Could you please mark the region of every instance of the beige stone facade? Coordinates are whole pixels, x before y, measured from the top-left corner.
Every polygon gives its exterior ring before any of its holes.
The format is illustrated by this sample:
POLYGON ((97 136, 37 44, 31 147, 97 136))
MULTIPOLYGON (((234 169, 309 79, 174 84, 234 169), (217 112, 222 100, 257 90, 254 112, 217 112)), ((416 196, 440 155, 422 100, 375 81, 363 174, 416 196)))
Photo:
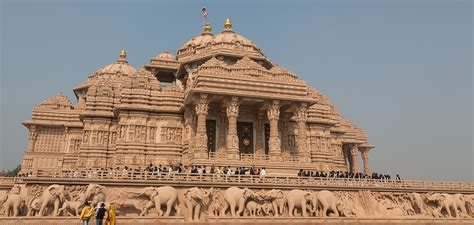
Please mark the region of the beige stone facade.
POLYGON ((86 81, 73 89, 78 103, 73 103, 61 93, 43 102, 33 109, 32 119, 22 122, 29 130, 28 145, 22 164, 22 171, 82 169, 127 166, 135 168, 161 164, 182 163, 186 165, 197 165, 236 166, 254 164, 265 167, 274 174, 283 173, 296 174, 296 168, 324 171, 332 170, 370 173, 368 157, 372 145, 368 144, 365 131, 343 117, 338 109, 322 94, 290 71, 275 64, 253 43, 233 30, 231 22, 227 20, 223 31, 214 35, 210 25, 206 25, 201 35, 193 38, 180 47, 175 57, 168 52, 164 52, 151 59, 149 63, 137 69, 128 64, 125 51, 121 52, 119 59, 89 75, 86 81), (359 165, 359 156, 365 164, 359 165))

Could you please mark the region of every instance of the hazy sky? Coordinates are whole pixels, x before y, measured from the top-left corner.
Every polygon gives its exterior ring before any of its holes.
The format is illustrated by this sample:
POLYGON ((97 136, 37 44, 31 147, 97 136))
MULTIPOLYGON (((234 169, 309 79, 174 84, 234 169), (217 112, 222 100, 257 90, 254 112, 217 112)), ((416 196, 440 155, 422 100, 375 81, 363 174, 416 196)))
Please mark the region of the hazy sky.
POLYGON ((474 181, 473 148, 473 1, 379 1, 191 1, 1 1, 0 10, 1 53, 0 142, 1 153, 0 169, 12 168, 21 161, 27 144, 27 131, 20 122, 31 117, 31 109, 42 101, 61 92, 75 101, 72 88, 85 80, 88 75, 100 67, 115 61, 122 47, 127 50, 129 62, 137 68, 162 51, 176 52, 179 47, 192 37, 200 34, 202 23, 200 16, 202 6, 207 6, 214 33, 221 32, 226 17, 230 17, 234 24, 233 29, 256 43, 271 60, 293 71, 312 86, 323 92, 341 111, 343 115, 365 129, 369 137, 369 142, 376 145, 369 155, 373 171, 394 174, 399 173, 403 178, 474 181))

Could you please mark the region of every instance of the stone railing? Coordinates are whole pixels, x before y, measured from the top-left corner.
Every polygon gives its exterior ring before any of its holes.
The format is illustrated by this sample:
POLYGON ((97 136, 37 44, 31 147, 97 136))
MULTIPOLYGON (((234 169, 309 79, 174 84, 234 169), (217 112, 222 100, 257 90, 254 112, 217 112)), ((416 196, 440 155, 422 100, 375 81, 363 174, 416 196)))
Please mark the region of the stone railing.
POLYGON ((343 189, 352 188, 381 189, 401 189, 424 190, 451 190, 471 192, 474 193, 474 183, 462 182, 447 182, 433 181, 411 180, 388 180, 353 178, 332 178, 310 177, 284 176, 265 176, 265 177, 245 175, 192 174, 176 173, 159 173, 139 171, 103 171, 99 170, 89 171, 51 171, 39 170, 32 173, 31 177, 1 179, 0 182, 8 184, 19 183, 33 179, 40 179, 88 181, 95 180, 99 182, 108 180, 130 182, 142 181, 164 183, 178 183, 209 184, 250 185, 284 187, 292 187, 299 186, 343 189))
POLYGON ((22 178, 20 177, 0 177, 0 185, 12 185, 18 183, 22 183, 22 178))

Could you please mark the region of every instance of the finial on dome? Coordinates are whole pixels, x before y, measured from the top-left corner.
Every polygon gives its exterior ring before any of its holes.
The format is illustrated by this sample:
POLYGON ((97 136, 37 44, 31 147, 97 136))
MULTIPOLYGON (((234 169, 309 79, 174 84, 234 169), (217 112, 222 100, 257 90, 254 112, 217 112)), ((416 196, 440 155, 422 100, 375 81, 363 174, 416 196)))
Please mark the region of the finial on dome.
POLYGON ((212 28, 211 24, 210 23, 206 23, 204 27, 203 26, 203 31, 206 32, 211 32, 212 28))
POLYGON ((226 29, 231 29, 232 25, 232 23, 230 19, 231 18, 227 18, 225 21, 224 26, 226 29))
POLYGON ((125 59, 127 55, 125 50, 123 48, 120 53, 120 57, 121 59, 125 59))

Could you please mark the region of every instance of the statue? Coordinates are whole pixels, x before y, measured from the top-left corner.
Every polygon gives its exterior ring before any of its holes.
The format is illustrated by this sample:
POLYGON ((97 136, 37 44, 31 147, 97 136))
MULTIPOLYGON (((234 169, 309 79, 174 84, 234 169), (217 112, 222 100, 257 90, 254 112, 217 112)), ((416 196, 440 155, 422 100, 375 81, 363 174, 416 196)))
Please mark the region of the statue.
POLYGON ((453 216, 457 218, 459 215, 457 210, 457 206, 455 200, 452 195, 444 193, 443 194, 436 193, 429 195, 428 200, 428 201, 433 202, 435 203, 437 210, 438 208, 440 213, 444 209, 447 213, 448 218, 453 216))
POLYGON ((307 212, 314 212, 317 208, 317 201, 316 197, 311 194, 310 192, 297 189, 295 189, 288 192, 287 197, 287 202, 289 210, 289 217, 293 217, 296 210, 294 209, 298 208, 301 209, 301 215, 304 217, 308 217, 307 212), (308 201, 310 204, 311 202, 310 208, 307 208, 308 201))
POLYGON ((21 195, 21 190, 22 188, 19 184, 15 184, 9 192, 0 199, 0 202, 3 202, 4 214, 6 216, 12 216, 16 217, 21 215, 21 210, 24 205, 25 205, 26 197, 21 195))
POLYGON ((322 190, 316 194, 316 198, 318 202, 322 207, 321 216, 324 217, 328 216, 328 213, 331 212, 336 216, 339 216, 339 212, 337 208, 337 199, 335 195, 331 192, 326 190, 322 190))
MULTIPOLYGON (((146 201, 145 205, 141 209, 141 216, 147 215, 149 209, 153 207, 157 208, 158 216, 168 217, 173 207, 178 215, 181 209, 178 206, 178 195, 176 189, 170 186, 163 186, 161 187, 147 187, 138 192, 133 191, 129 190, 122 191, 127 195, 128 199, 138 198, 141 196, 146 196, 146 201), (166 212, 162 212, 161 208, 162 203, 166 205, 166 212)), ((120 205, 120 202, 116 202, 116 204, 120 205)), ((136 205, 136 203, 133 204, 136 205)))
POLYGON ((247 188, 230 187, 225 191, 224 196, 224 205, 220 214, 221 216, 225 216, 228 209, 230 209, 231 214, 233 217, 240 216, 242 215, 240 214, 244 211, 245 205, 245 204, 248 198, 255 196, 254 192, 251 190, 247 188), (236 210, 237 206, 238 208, 236 212, 236 210))
POLYGON ((41 205, 40 209, 36 215, 37 216, 44 216, 47 212, 46 208, 51 206, 52 204, 53 208, 54 206, 52 214, 53 216, 57 216, 59 211, 60 204, 64 202, 65 197, 66 193, 65 188, 63 185, 61 185, 54 184, 49 186, 49 187, 45 189, 39 201, 41 205))
POLYGON ((201 208, 201 207, 205 207, 209 205, 210 197, 215 190, 215 189, 211 188, 207 191, 206 191, 201 188, 194 187, 184 191, 184 203, 188 211, 187 214, 187 220, 192 219, 190 220, 198 221, 200 220, 201 208))

